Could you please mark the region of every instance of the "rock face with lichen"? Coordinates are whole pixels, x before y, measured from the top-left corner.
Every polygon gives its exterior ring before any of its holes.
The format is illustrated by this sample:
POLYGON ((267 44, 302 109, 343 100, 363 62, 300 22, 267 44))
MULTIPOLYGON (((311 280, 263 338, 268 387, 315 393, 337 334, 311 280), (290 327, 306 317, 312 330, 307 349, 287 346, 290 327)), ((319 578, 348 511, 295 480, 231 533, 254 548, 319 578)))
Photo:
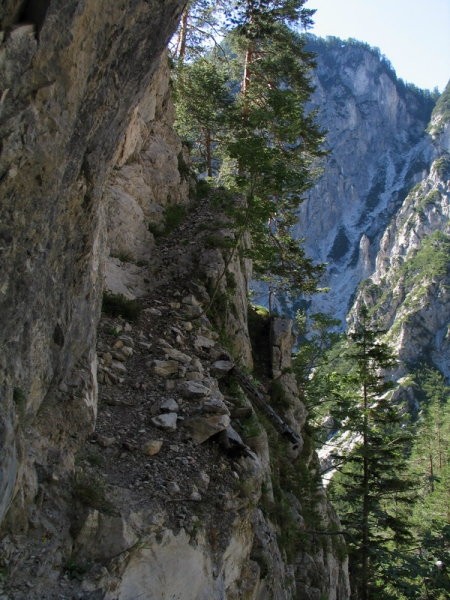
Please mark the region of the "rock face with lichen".
POLYGON ((288 322, 263 323, 267 360, 258 383, 245 374, 259 359, 247 314, 247 285, 252 266, 237 253, 226 252, 235 239, 227 221, 203 201, 189 199, 189 160, 172 127, 173 116, 164 51, 184 2, 131 0, 107 3, 102 0, 21 2, 9 0, 0 7, 1 136, 0 159, 1 342, 0 467, 0 591, 10 600, 82 598, 112 600, 154 599, 233 600, 343 599, 349 597, 345 552, 338 521, 319 483, 317 457, 304 428, 306 413, 290 370, 291 334, 288 322), (255 395, 277 413, 277 426, 254 402, 255 395), (105 288, 104 310, 100 320, 100 302, 105 288), (168 215, 179 215, 170 229, 168 215), (286 431, 299 442, 293 445, 286 431))
POLYGON ((69 467, 71 449, 94 424, 96 408, 96 375, 95 334, 102 287, 102 263, 106 230, 105 188, 113 168, 122 159, 118 152, 158 68, 160 56, 174 28, 183 5, 179 0, 165 2, 121 1, 112 3, 101 0, 38 2, 10 1, 0 7, 0 64, 1 78, 0 133, 2 141, 0 160, 1 335, 0 482, 0 519, 15 509, 25 518, 25 504, 37 493, 38 483, 34 465, 52 460, 63 470, 69 467))

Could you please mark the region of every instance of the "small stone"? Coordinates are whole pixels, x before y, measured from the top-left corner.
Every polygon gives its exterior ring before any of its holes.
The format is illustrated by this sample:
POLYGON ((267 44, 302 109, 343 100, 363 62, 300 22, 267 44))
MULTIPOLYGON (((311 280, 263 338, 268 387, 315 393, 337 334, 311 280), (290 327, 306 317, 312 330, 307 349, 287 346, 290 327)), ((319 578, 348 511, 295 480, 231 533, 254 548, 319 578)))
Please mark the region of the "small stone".
POLYGON ((180 302, 171 302, 170 301, 169 306, 172 310, 177 310, 181 308, 181 306, 180 302))
POLYGON ((143 445, 142 449, 144 453, 150 456, 153 456, 159 453, 161 449, 163 444, 163 440, 150 440, 143 445))
POLYGON ((169 431, 175 431, 177 427, 177 413, 173 412, 169 412, 154 417, 150 420, 154 425, 162 429, 169 431))
POLYGON ((216 396, 217 397, 212 397, 208 399, 202 404, 201 408, 202 412, 217 414, 224 414, 229 415, 230 411, 222 399, 216 396))
POLYGON ((166 357, 175 360, 184 364, 190 364, 192 360, 192 357, 180 351, 173 348, 165 348, 165 351, 166 357))
POLYGON ((184 381, 179 387, 181 393, 184 397, 193 399, 197 399, 206 397, 211 394, 211 390, 199 382, 197 381, 184 381))
POLYGON ((197 307, 200 306, 200 302, 197 300, 193 294, 190 294, 182 299, 182 303, 186 305, 193 306, 197 307))
POLYGON ((124 345, 124 343, 123 341, 119 339, 114 343, 113 348, 117 349, 121 349, 124 345))
POLYGON ((115 442, 115 438, 113 437, 109 437, 101 434, 97 434, 95 440, 100 447, 106 448, 111 447, 115 442))
POLYGON ((203 372, 203 365, 199 358, 196 357, 192 360, 191 365, 192 370, 197 370, 195 371, 203 372))
POLYGON ((232 370, 234 366, 231 361, 222 360, 218 360, 212 364, 210 370, 212 375, 218 379, 222 378, 228 374, 232 370))
POLYGON ((207 415, 209 416, 194 417, 186 420, 185 425, 189 431, 193 442, 197 444, 201 444, 212 436, 226 429, 230 423, 230 419, 228 415, 207 415))
POLYGON ((129 346, 123 346, 121 350, 122 354, 126 357, 131 357, 133 354, 133 348, 132 348, 129 346))
POLYGON ((204 336, 200 335, 198 335, 195 340, 194 342, 194 346, 199 349, 208 349, 212 348, 217 344, 213 340, 204 336))
POLYGON ((127 373, 127 369, 123 363, 119 361, 115 360, 113 360, 111 366, 114 370, 124 374, 127 373))
POLYGON ((190 381, 199 381, 203 380, 204 377, 202 373, 197 372, 193 371, 190 371, 186 373, 185 378, 190 381))
POLYGON ((179 486, 175 481, 172 481, 167 484, 167 490, 169 494, 174 495, 178 494, 182 491, 181 490, 179 486))
POLYGON ((196 479, 197 485, 203 492, 206 492, 209 486, 210 482, 210 478, 208 474, 202 471, 201 471, 196 479))
POLYGON ((192 322, 188 321, 185 321, 183 324, 184 329, 189 332, 193 330, 193 326, 192 322))
POLYGON ((162 311, 156 308, 149 308, 144 311, 148 314, 155 316, 162 316, 162 311))
POLYGON ((126 450, 130 452, 132 452, 136 450, 136 444, 128 440, 123 440, 122 443, 122 447, 126 450))
POLYGON ((178 412, 179 408, 179 406, 177 402, 172 398, 166 398, 160 405, 160 410, 163 412, 178 412))
POLYGON ((193 490, 190 496, 190 499, 193 501, 200 501, 202 500, 202 496, 201 495, 196 487, 197 486, 193 486, 193 490))
POLYGON ((155 360, 152 367, 155 374, 164 377, 169 377, 178 373, 179 363, 173 360, 167 361, 159 360, 155 360))
POLYGON ((149 350, 152 348, 152 344, 148 342, 144 341, 139 341, 138 343, 139 347, 145 350, 149 350))
POLYGON ((112 362, 113 358, 110 352, 107 352, 103 355, 103 359, 105 366, 110 366, 112 362))

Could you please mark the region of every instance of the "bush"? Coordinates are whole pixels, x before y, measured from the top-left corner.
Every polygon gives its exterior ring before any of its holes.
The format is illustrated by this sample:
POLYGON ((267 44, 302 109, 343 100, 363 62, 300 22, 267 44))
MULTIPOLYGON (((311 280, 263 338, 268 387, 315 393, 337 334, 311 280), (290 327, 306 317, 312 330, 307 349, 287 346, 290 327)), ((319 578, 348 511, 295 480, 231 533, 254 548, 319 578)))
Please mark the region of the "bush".
POLYGON ((119 294, 114 294, 107 292, 103 293, 102 312, 107 315, 113 317, 118 317, 120 316, 130 321, 136 321, 140 312, 140 305, 134 300, 130 300, 119 294))

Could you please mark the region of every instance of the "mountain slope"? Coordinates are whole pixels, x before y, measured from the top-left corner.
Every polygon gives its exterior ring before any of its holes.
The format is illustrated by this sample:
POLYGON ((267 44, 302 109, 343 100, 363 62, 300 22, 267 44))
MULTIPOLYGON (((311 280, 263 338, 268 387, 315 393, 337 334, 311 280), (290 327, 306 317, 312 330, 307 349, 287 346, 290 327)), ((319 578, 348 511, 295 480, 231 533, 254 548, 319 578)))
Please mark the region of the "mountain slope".
POLYGON ((356 303, 364 302, 371 306, 373 315, 388 331, 388 335, 398 351, 402 365, 399 374, 422 362, 432 362, 446 377, 450 377, 450 151, 450 121, 446 101, 450 93, 450 83, 434 108, 429 129, 434 150, 434 159, 424 178, 412 189, 386 230, 381 240, 374 273, 361 287, 356 303))
POLYGON ((330 152, 322 164, 323 174, 300 208, 296 236, 304 239, 307 253, 317 261, 329 264, 323 284, 331 289, 329 294, 315 296, 312 301, 313 311, 331 312, 343 320, 359 282, 373 272, 378 244, 386 226, 400 206, 411 187, 423 177, 436 151, 425 132, 434 103, 430 94, 406 85, 398 79, 389 64, 378 51, 361 42, 311 38, 309 49, 317 54, 317 67, 313 81, 316 87, 312 102, 312 107, 318 107, 318 119, 321 127, 327 131, 327 146, 330 152))

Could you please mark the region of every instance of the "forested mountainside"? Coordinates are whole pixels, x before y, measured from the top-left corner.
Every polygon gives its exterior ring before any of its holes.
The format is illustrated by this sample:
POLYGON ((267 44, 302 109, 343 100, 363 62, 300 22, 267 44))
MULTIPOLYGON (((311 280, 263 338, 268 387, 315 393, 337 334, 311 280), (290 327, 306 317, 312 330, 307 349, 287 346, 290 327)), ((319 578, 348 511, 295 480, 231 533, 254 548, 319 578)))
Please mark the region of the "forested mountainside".
POLYGON ((312 312, 323 311, 344 320, 359 283, 373 273, 380 240, 392 217, 397 213, 411 188, 425 176, 437 151, 426 131, 435 101, 429 92, 420 90, 399 80, 392 68, 376 49, 357 41, 344 41, 337 38, 320 39, 311 37, 308 48, 316 54, 317 67, 312 78, 315 88, 311 104, 318 112, 318 122, 327 133, 326 144, 330 154, 322 161, 323 172, 300 208, 296 236, 304 239, 306 252, 317 261, 328 265, 322 285, 331 289, 327 294, 317 295, 312 298, 312 312))

